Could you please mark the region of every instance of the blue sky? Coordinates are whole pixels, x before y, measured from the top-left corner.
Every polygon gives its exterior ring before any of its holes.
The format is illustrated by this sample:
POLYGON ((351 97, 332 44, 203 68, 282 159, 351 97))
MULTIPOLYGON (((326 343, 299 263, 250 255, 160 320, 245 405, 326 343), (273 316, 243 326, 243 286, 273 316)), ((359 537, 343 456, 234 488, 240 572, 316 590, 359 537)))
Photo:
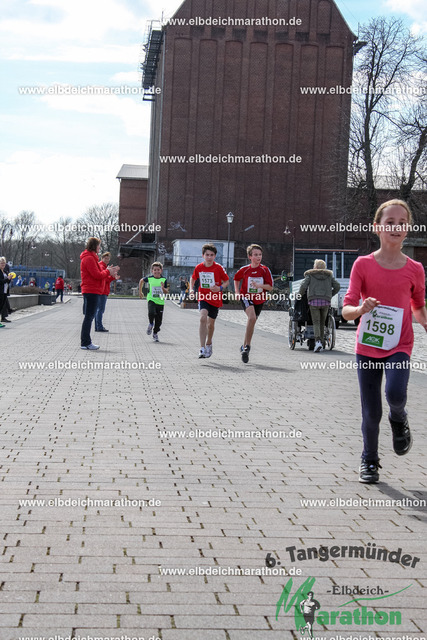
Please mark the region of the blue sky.
MULTIPOLYGON (((61 95, 39 96, 20 94, 19 88, 37 85, 50 86, 56 85, 120 87, 125 86, 136 92, 140 86, 139 65, 143 58, 141 49, 147 20, 171 16, 181 4, 180 0, 25 0, 2 0, 0 12, 1 103, 0 133, 2 141, 0 155, 0 211, 11 219, 23 209, 35 211, 40 223, 53 222, 63 215, 77 219, 90 206, 108 201, 118 201, 119 185, 115 177, 123 163, 144 164, 148 162, 150 103, 142 102, 140 95, 61 95)), ((357 33, 357 25, 377 15, 394 15, 404 18, 416 33, 427 33, 427 1, 420 0, 336 0, 339 8, 352 30, 357 33)))

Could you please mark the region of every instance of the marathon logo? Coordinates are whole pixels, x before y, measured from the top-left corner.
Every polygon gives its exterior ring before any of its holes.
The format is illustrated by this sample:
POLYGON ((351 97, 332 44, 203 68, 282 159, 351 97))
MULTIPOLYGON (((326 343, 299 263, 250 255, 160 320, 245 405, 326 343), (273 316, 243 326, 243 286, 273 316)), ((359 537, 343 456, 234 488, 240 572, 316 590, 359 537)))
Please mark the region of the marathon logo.
MULTIPOLYGON (((346 606, 358 600, 359 596, 338 606, 336 610, 331 611, 323 609, 312 589, 316 580, 315 578, 308 578, 292 595, 293 581, 291 577, 284 588, 276 605, 276 621, 281 611, 286 614, 293 613, 296 630, 302 635, 306 633, 309 638, 313 638, 315 624, 328 628, 331 625, 338 625, 347 626, 351 625, 364 626, 368 624, 371 628, 375 625, 402 625, 402 613, 398 610, 371 610, 367 606, 363 605, 353 609, 342 609, 346 606)), ((376 600, 388 599, 413 586, 409 585, 395 593, 374 598, 376 600)))

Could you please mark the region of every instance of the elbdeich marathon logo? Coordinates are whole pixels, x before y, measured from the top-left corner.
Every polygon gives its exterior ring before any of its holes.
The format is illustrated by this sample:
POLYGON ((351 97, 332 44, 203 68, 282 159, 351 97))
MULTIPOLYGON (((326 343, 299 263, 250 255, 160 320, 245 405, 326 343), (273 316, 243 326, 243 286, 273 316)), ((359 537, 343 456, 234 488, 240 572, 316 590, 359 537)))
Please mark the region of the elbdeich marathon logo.
MULTIPOLYGON (((283 610, 285 614, 293 613, 296 632, 312 639, 315 632, 315 626, 322 626, 323 630, 345 627, 341 630, 353 630, 356 626, 362 628, 367 627, 371 633, 377 627, 392 627, 401 625, 403 617, 401 610, 393 607, 393 600, 388 600, 412 588, 414 584, 405 584, 392 592, 380 584, 335 584, 327 590, 320 591, 320 586, 316 589, 316 578, 309 577, 294 591, 293 578, 288 580, 276 604, 276 621, 283 610), (335 596, 340 598, 339 604, 328 605, 335 596), (386 605, 382 611, 380 601, 386 601, 386 605)), ((363 545, 340 545, 298 548, 294 546, 286 547, 290 563, 297 563, 309 560, 318 560, 322 562, 355 558, 365 561, 377 561, 398 564, 402 567, 415 567, 421 559, 408 553, 404 553, 401 547, 392 551, 379 547, 374 542, 363 545)), ((273 557, 272 553, 268 553, 265 559, 266 566, 271 567, 281 563, 273 557)), ((292 575, 298 575, 299 570, 294 565, 292 575)))
POLYGON ((293 578, 289 579, 282 592, 276 605, 276 620, 278 620, 281 609, 286 615, 293 610, 295 627, 297 631, 302 635, 306 634, 308 638, 312 638, 315 631, 315 626, 332 627, 340 626, 348 629, 352 624, 361 627, 367 626, 371 632, 375 625, 382 626, 398 626, 402 624, 402 613, 399 609, 383 611, 379 609, 378 601, 394 597, 413 586, 410 584, 390 594, 378 585, 372 589, 356 586, 342 585, 334 588, 329 594, 351 596, 346 601, 333 606, 333 610, 324 604, 324 597, 320 597, 315 590, 316 578, 308 577, 292 595, 293 578), (380 594, 367 597, 365 593, 380 594), (368 602, 373 602, 374 611, 368 602), (366 604, 358 605, 364 600, 366 604), (357 607, 352 603, 358 603, 357 607))

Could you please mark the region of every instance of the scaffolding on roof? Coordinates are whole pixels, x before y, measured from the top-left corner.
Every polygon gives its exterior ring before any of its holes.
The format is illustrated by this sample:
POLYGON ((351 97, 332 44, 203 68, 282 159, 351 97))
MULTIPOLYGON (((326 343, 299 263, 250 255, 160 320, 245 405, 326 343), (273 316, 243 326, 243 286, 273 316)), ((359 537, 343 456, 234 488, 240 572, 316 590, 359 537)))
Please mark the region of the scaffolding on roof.
POLYGON ((145 51, 145 59, 141 66, 142 76, 142 87, 144 91, 143 100, 152 101, 155 99, 155 94, 146 92, 154 86, 156 77, 157 69, 163 38, 163 29, 161 23, 157 21, 148 21, 145 37, 145 43, 143 47, 145 51))

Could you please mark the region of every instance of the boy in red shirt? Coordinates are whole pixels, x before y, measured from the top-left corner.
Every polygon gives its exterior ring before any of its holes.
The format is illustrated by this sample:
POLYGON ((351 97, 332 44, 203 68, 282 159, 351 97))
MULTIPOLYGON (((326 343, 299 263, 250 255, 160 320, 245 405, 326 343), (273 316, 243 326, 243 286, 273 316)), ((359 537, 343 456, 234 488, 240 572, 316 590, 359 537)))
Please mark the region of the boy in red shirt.
POLYGON ((198 305, 200 313, 200 323, 199 334, 201 347, 199 353, 199 358, 209 358, 212 354, 212 339, 214 331, 215 322, 219 309, 222 305, 222 291, 229 285, 229 279, 223 267, 214 261, 218 250, 213 244, 205 244, 202 248, 202 252, 204 261, 196 266, 190 280, 190 295, 194 295, 194 288, 196 281, 199 281, 198 294, 198 305))
POLYGON ((259 245, 253 244, 247 248, 247 255, 250 260, 250 264, 239 269, 234 277, 234 283, 236 296, 241 300, 242 306, 247 316, 247 322, 244 342, 240 349, 242 360, 246 364, 249 360, 249 354, 251 342, 256 322, 260 314, 266 298, 265 292, 273 290, 273 282, 271 273, 268 267, 261 264, 262 256, 262 249, 259 245))

